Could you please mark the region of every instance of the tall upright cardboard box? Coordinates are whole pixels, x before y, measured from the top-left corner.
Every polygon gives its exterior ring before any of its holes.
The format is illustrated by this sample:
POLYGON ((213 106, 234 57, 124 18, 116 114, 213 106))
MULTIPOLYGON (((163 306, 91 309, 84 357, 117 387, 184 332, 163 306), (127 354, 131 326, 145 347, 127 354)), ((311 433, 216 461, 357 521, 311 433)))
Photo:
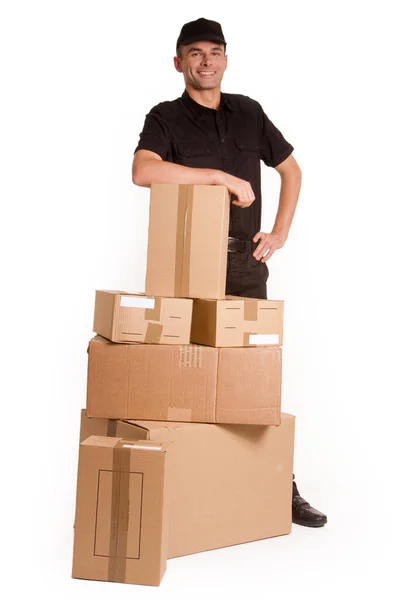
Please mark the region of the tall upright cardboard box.
POLYGON ((150 585, 159 585, 166 568, 169 512, 168 479, 165 472, 166 468, 167 445, 150 442, 98 436, 91 436, 80 444, 72 576, 76 578, 150 585))
POLYGON ((219 299, 225 296, 229 216, 229 194, 227 188, 223 186, 164 184, 155 184, 151 186, 146 282, 146 295, 157 296, 219 299))

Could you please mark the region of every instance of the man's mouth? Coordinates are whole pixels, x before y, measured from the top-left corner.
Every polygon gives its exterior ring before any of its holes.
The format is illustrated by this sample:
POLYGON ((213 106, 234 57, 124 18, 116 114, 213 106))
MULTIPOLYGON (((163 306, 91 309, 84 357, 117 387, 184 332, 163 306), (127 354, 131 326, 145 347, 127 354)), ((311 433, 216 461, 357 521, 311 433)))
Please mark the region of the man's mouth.
POLYGON ((202 76, 203 77, 210 77, 216 74, 216 71, 198 71, 198 74, 202 76))

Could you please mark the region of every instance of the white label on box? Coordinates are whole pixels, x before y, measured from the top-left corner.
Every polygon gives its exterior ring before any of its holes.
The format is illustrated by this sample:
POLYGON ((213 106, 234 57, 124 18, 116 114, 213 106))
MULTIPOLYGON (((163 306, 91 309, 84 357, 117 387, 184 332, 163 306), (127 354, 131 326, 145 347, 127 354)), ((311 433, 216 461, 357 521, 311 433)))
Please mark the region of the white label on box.
POLYGON ((249 337, 249 344, 278 344, 279 342, 279 334, 250 334, 249 337))
POLYGON ((123 448, 134 448, 134 450, 160 450, 162 449, 161 446, 141 446, 138 444, 123 444, 123 448))
POLYGON ((120 302, 120 306, 124 307, 139 308, 148 308, 153 309, 155 306, 155 299, 151 298, 131 296, 122 296, 120 302))

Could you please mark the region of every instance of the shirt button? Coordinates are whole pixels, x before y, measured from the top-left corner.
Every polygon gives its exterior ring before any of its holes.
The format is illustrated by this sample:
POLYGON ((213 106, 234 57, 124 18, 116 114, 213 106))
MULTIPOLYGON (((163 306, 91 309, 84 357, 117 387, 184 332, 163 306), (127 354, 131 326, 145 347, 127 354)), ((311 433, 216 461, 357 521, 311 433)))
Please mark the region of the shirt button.
POLYGON ((225 141, 225 137, 222 137, 221 140, 222 143, 226 142, 225 141))
POLYGON ((209 148, 206 150, 207 154, 210 154, 211 152, 211 151, 209 148))

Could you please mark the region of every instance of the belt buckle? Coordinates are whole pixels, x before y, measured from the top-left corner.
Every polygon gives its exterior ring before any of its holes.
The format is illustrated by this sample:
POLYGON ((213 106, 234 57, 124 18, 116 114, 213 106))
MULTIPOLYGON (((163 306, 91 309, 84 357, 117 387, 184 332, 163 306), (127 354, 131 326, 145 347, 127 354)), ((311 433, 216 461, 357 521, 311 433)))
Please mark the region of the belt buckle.
POLYGON ((228 247, 228 252, 244 252, 245 250, 245 242, 244 240, 240 240, 236 238, 232 237, 228 237, 228 245, 229 247, 230 241, 234 242, 236 247, 234 248, 230 248, 228 247))

